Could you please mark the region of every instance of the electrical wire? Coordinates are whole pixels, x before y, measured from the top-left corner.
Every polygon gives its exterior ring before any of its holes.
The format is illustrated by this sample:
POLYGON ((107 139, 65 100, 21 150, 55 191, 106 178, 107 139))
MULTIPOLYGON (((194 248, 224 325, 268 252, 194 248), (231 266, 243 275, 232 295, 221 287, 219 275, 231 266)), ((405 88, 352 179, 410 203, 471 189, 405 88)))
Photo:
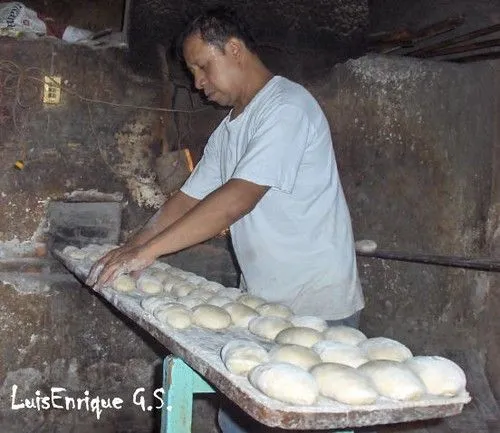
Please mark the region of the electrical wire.
POLYGON ((4 88, 15 88, 16 92, 15 102, 24 108, 29 107, 21 101, 21 90, 27 80, 38 82, 44 85, 49 81, 52 86, 58 88, 62 91, 76 97, 82 101, 90 103, 107 105, 115 107, 130 108, 141 110, 164 112, 172 112, 189 114, 201 112, 209 109, 209 107, 187 110, 146 106, 142 106, 131 104, 124 104, 98 99, 86 97, 64 85, 57 82, 51 78, 51 74, 36 67, 23 68, 14 62, 7 60, 0 60, 0 74, 5 72, 7 76, 2 84, 4 88), (46 79, 34 76, 27 73, 28 71, 39 72, 40 76, 48 78, 46 79), (15 85, 7 85, 7 80, 15 80, 15 85), (15 70, 5 70, 5 66, 9 66, 15 70))
MULTIPOLYGON (((0 108, 10 106, 11 116, 12 122, 17 135, 17 140, 21 149, 19 159, 24 160, 27 156, 27 152, 25 139, 26 129, 29 118, 36 106, 43 110, 43 106, 40 102, 40 84, 45 85, 49 84, 65 93, 85 102, 88 108, 90 128, 92 133, 96 139, 100 153, 105 163, 118 176, 116 169, 110 164, 100 143, 98 135, 94 127, 91 105, 104 105, 119 108, 151 111, 168 113, 191 114, 202 112, 211 108, 206 107, 188 110, 119 103, 87 97, 63 84, 57 82, 51 78, 51 74, 38 67, 30 66, 25 68, 10 60, 0 60, 0 108)), ((0 124, 6 121, 3 117, 4 113, 0 113, 0 124)), ((180 150, 180 141, 176 145, 180 150)))

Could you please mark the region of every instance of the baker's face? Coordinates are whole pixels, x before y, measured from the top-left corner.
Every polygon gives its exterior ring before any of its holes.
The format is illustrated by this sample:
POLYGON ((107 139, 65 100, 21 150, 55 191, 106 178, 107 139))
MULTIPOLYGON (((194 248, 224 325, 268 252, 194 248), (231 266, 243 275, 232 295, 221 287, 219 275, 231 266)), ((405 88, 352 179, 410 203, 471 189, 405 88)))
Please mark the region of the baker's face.
POLYGON ((237 41, 231 40, 227 42, 224 51, 217 47, 204 41, 198 33, 189 36, 185 41, 183 47, 183 52, 187 67, 193 75, 195 87, 199 90, 203 91, 208 100, 215 102, 222 106, 229 106, 234 107, 237 103, 239 92, 238 79, 240 76, 237 41))

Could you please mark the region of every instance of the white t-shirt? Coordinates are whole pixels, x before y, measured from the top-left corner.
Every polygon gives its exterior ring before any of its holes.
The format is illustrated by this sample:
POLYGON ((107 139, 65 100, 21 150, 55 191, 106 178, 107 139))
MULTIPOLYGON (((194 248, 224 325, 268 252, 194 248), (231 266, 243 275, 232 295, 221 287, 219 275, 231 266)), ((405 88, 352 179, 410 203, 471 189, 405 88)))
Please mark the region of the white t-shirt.
POLYGON ((209 138, 202 158, 182 188, 185 194, 200 200, 231 179, 241 179, 271 187, 253 210, 230 227, 234 250, 242 272, 241 285, 254 295, 290 306, 297 314, 313 315, 329 320, 343 319, 363 308, 364 302, 358 275, 350 216, 338 175, 328 122, 316 100, 304 87, 276 75, 255 96, 240 115, 232 120, 228 114, 209 138))

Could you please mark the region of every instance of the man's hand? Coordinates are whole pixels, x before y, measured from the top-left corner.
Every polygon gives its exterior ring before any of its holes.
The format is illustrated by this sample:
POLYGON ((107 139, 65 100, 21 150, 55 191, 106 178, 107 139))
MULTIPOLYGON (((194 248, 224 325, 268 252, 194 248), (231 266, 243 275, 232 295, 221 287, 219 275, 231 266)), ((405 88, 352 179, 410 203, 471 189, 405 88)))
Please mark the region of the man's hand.
POLYGON ((94 263, 90 271, 85 283, 89 286, 93 286, 97 281, 98 276, 106 265, 113 260, 125 252, 133 249, 133 246, 126 244, 112 250, 105 255, 100 259, 94 263))
POLYGON ((95 284, 97 289, 109 284, 117 277, 122 274, 141 270, 152 264, 156 258, 145 246, 139 246, 129 247, 125 246, 112 251, 98 262, 94 265, 87 281, 88 286, 95 284))

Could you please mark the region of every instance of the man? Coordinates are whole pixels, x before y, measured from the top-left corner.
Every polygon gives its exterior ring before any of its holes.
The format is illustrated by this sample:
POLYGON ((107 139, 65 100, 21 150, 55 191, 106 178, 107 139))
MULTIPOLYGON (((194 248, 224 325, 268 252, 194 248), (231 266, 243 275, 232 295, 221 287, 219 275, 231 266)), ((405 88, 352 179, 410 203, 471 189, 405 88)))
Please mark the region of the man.
POLYGON ((183 35, 183 51, 187 67, 193 74, 196 88, 204 92, 209 100, 232 109, 209 139, 203 157, 182 189, 167 202, 139 233, 123 246, 104 257, 92 270, 88 283, 103 285, 110 282, 119 274, 143 269, 160 256, 178 251, 213 237, 229 226, 237 258, 242 271, 241 285, 251 293, 273 301, 286 303, 299 314, 315 315, 328 320, 345 319, 363 308, 363 300, 357 272, 350 218, 338 175, 327 120, 313 97, 302 87, 270 72, 255 53, 255 46, 244 25, 233 13, 224 9, 216 9, 201 16, 192 22, 183 35))
POLYGON ((141 231, 123 246, 104 257, 92 269, 88 283, 102 285, 108 284, 119 274, 144 269, 160 256, 175 252, 211 238, 229 226, 235 253, 241 269, 241 287, 254 295, 290 306, 296 314, 317 316, 329 320, 356 325, 358 314, 364 304, 357 271, 350 216, 339 179, 328 123, 316 100, 301 86, 282 77, 274 76, 256 54, 253 40, 238 17, 227 9, 219 8, 199 16, 188 26, 182 38, 184 60, 193 77, 196 88, 204 93, 208 100, 232 109, 210 137, 201 160, 180 191, 165 203, 141 231))

